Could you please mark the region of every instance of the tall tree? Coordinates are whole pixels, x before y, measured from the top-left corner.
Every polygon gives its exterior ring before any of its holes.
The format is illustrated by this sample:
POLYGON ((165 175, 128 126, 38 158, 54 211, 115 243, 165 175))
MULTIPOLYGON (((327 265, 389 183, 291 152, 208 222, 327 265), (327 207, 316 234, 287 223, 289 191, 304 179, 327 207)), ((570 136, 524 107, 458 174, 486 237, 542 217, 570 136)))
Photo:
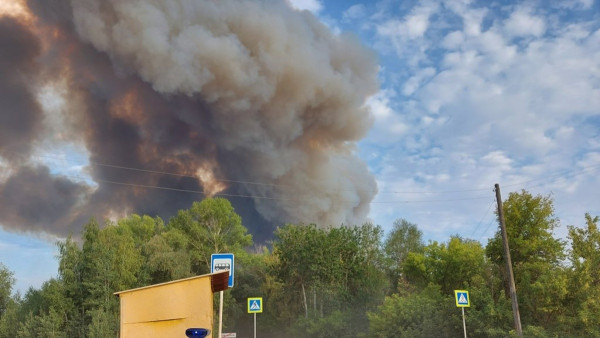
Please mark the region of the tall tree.
POLYGON ((404 219, 399 219, 394 222, 392 230, 388 235, 384 243, 384 250, 386 257, 386 270, 391 281, 392 285, 392 291, 397 290, 399 280, 402 278, 402 271, 404 263, 410 252, 418 253, 422 251, 424 246, 422 238, 422 233, 415 224, 411 223, 404 219))
POLYGON ((402 292, 386 297, 383 303, 377 310, 368 313, 369 323, 369 337, 387 338, 392 337, 422 338, 437 337, 456 337, 461 335, 460 320, 450 298, 442 293, 437 286, 431 285, 417 292, 402 292))
POLYGON ((187 247, 192 259, 192 266, 195 273, 207 273, 210 268, 210 258, 212 253, 234 252, 241 252, 246 247, 252 245, 252 237, 242 223, 241 217, 237 214, 228 200, 223 198, 207 198, 199 202, 194 202, 191 208, 187 210, 180 210, 176 216, 170 220, 168 225, 169 231, 181 232, 187 242, 187 247))
POLYGON ((569 302, 570 313, 574 314, 573 319, 568 325, 584 336, 596 337, 600 335, 600 230, 598 229, 599 217, 593 217, 589 214, 585 214, 585 219, 586 223, 585 227, 581 228, 573 226, 569 226, 569 238, 571 242, 571 250, 569 255, 569 259, 571 264, 571 272, 569 280, 569 302))
POLYGON ((485 274, 486 269, 485 252, 479 242, 458 237, 453 237, 446 243, 439 243, 435 241, 424 247, 423 253, 413 252, 409 253, 404 266, 404 272, 409 283, 411 283, 421 287, 425 287, 430 284, 438 285, 444 295, 452 295, 455 289, 467 288, 471 286, 479 286, 485 282, 481 279, 485 274))
POLYGON ((0 263, 0 318, 4 314, 11 300, 11 296, 13 285, 14 287, 15 280, 13 272, 8 269, 4 264, 0 263))
MULTIPOLYGON (((523 326, 528 325, 548 327, 557 323, 557 318, 564 310, 561 304, 566 295, 566 272, 561 263, 565 257, 564 250, 565 243, 561 240, 554 238, 552 232, 559 225, 559 221, 554 214, 553 199, 549 196, 535 196, 524 190, 519 193, 510 193, 508 198, 503 204, 503 208, 507 234, 513 266, 515 282, 523 326)), ((509 297, 506 270, 500 267, 505 266, 501 235, 499 230, 489 241, 486 250, 487 255, 493 263, 497 265, 504 281, 505 296, 509 297)))
POLYGON ((0 263, 0 337, 5 338, 16 336, 17 324, 17 313, 19 305, 18 298, 18 294, 16 298, 11 297, 12 291, 16 280, 15 280, 13 272, 8 269, 4 264, 0 263))
POLYGON ((334 335, 351 336, 367 329, 366 311, 374 306, 382 299, 385 286, 385 276, 383 270, 383 258, 381 244, 381 229, 370 224, 357 227, 343 227, 324 230, 315 226, 287 225, 277 230, 274 244, 272 272, 281 283, 283 291, 278 294, 281 298, 275 301, 282 306, 281 316, 277 319, 283 321, 296 322, 299 330, 296 334, 324 337, 332 334, 331 328, 337 328, 334 335))

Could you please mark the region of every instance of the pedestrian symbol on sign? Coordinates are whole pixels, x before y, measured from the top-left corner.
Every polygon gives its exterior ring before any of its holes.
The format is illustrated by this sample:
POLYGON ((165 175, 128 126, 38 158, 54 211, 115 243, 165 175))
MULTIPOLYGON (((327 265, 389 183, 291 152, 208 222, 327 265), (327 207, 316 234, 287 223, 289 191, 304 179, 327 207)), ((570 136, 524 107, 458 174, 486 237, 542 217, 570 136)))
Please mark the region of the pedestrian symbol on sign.
POLYGON ((248 313, 262 313, 262 297, 258 297, 256 298, 248 298, 248 313))
POLYGON ((456 306, 459 307, 470 307, 470 302, 469 298, 468 291, 462 290, 455 290, 456 306))

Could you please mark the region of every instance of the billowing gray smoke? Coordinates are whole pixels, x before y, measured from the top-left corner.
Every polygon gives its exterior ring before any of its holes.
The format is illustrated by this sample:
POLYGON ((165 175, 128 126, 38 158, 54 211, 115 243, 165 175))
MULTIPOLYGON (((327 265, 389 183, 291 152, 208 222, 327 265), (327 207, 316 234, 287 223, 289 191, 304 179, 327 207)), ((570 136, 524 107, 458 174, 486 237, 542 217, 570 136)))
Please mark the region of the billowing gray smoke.
POLYGON ((0 123, 0 224, 12 228, 62 234, 77 230, 91 215, 100 218, 134 212, 168 216, 205 196, 177 190, 200 191, 228 197, 246 217, 243 222, 255 233, 286 222, 312 222, 325 226, 363 222, 376 189, 375 180, 355 154, 355 142, 366 134, 372 118, 363 105, 366 98, 377 90, 375 58, 350 36, 333 34, 310 13, 291 10, 284 1, 116 0, 28 0, 29 17, 0 17, 0 123), (53 172, 36 162, 35 149, 57 140, 83 145, 90 155, 87 171, 94 182, 79 181, 53 172), (61 87, 65 102, 58 111, 44 108, 39 102, 41 88, 61 87))

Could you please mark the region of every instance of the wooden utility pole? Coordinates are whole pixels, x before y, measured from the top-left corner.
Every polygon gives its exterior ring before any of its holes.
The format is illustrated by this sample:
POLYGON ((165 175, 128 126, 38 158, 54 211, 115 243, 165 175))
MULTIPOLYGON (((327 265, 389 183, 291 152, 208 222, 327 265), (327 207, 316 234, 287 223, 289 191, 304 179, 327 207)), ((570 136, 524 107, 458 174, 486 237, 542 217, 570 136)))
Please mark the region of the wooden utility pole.
POLYGON ((495 190, 498 207, 498 215, 500 223, 502 237, 506 263, 509 281, 510 294, 511 298, 514 321, 515 328, 519 337, 523 337, 518 304, 516 291, 515 286, 510 253, 506 228, 504 218, 502 202, 499 184, 495 184, 495 190))

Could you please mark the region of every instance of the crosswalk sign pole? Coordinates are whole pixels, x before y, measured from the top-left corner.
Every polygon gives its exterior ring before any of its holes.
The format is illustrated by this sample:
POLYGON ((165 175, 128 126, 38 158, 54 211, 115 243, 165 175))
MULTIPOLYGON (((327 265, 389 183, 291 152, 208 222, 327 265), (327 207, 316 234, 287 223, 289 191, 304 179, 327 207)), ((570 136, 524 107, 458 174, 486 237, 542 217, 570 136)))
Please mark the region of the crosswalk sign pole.
POLYGON ((464 337, 467 338, 465 315, 464 308, 466 307, 470 307, 470 300, 468 291, 464 290, 454 290, 455 294, 456 305, 457 307, 461 307, 462 311, 462 316, 464 332, 464 337))
POLYGON ((464 307, 461 307, 462 311, 462 316, 464 332, 464 337, 467 338, 466 324, 465 320, 465 316, 464 307))
POLYGON ((253 313, 254 315, 254 338, 256 338, 256 314, 258 313, 262 313, 263 311, 263 302, 262 297, 256 297, 254 298, 248 298, 248 313, 253 313))

